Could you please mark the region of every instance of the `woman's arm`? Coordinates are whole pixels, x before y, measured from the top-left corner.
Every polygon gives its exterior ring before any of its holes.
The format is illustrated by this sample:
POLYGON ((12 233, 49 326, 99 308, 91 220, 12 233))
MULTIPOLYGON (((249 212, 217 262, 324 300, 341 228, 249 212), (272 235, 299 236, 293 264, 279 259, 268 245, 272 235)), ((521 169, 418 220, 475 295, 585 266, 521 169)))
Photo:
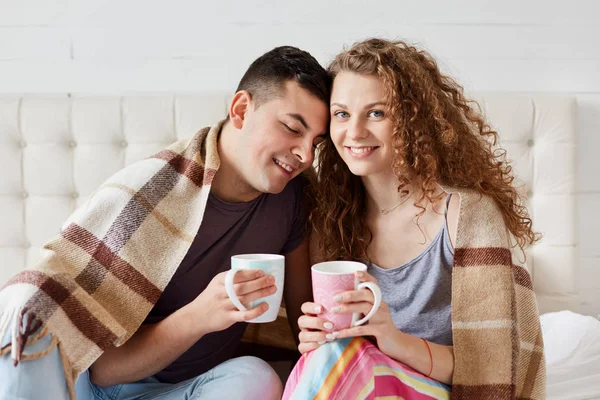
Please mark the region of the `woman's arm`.
POLYGON ((440 345, 430 342, 425 343, 423 339, 410 335, 404 333, 396 329, 388 340, 390 343, 385 346, 389 348, 386 355, 408 365, 419 372, 436 380, 448 384, 452 384, 452 378, 454 367, 454 363, 453 346, 448 346, 440 345), (431 358, 429 352, 431 350, 431 358))
MULTIPOLYGON (((367 324, 342 330, 336 334, 338 338, 365 336, 374 336, 379 349, 388 356, 407 365, 423 374, 443 383, 451 384, 454 368, 454 362, 453 347, 440 345, 429 342, 425 343, 423 339, 406 334, 398 330, 394 325, 387 304, 383 301, 380 307, 367 324)), ((342 313, 357 313, 367 314, 373 306, 374 299, 371 291, 367 290, 341 292, 339 301, 340 305, 335 312, 342 313)), ((376 282, 375 278, 364 272, 357 272, 357 278, 362 282, 376 282)))

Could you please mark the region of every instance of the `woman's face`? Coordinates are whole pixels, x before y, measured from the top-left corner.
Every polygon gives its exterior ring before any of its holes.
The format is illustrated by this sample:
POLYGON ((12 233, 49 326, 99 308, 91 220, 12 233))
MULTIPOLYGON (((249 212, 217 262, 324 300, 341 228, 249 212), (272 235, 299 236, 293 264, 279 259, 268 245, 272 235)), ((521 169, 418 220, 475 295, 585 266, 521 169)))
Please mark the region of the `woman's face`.
POLYGON ((385 104, 384 88, 378 77, 373 75, 362 75, 345 71, 339 73, 334 80, 330 106, 331 117, 330 130, 331 138, 338 152, 353 174, 363 176, 392 172, 393 150, 391 144, 391 138, 393 134, 393 124, 390 113, 385 104))

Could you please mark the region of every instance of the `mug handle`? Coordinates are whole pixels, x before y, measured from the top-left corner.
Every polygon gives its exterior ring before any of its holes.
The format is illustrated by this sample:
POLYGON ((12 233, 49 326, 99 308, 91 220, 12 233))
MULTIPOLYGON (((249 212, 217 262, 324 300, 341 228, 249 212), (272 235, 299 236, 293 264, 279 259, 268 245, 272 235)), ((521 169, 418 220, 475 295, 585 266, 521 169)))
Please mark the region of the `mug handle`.
POLYGON ((375 283, 369 282, 364 282, 357 285, 357 290, 366 289, 364 288, 371 290, 374 296, 374 303, 372 308, 367 315, 363 318, 353 323, 352 326, 358 326, 363 324, 367 322, 378 310, 380 306, 382 301, 382 297, 381 292, 379 288, 375 283))
POLYGON ((225 283, 224 281, 226 291, 228 296, 234 305, 241 311, 247 311, 247 309, 240 301, 236 294, 233 286, 234 279, 236 274, 239 270, 230 269, 227 273, 225 277, 225 283))

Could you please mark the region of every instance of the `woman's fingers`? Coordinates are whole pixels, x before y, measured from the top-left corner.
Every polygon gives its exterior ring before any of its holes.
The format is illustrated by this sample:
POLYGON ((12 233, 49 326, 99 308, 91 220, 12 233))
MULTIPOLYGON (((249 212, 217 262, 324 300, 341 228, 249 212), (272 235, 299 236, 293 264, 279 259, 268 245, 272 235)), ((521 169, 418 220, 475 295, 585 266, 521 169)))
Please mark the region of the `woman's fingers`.
POLYGON ((319 314, 324 311, 323 310, 322 306, 319 304, 311 302, 307 302, 303 304, 302 303, 301 309, 302 313, 308 315, 315 315, 319 314))
POLYGON ((307 343, 311 342, 315 342, 321 344, 326 343, 324 342, 335 340, 339 336, 339 332, 331 333, 333 332, 312 331, 302 330, 299 335, 300 342, 307 343))
POLYGON ((366 272, 362 271, 357 271, 355 274, 355 275, 359 281, 360 282, 371 282, 377 284, 377 280, 372 276, 366 272))
POLYGON ((321 345, 315 342, 310 342, 308 343, 300 343, 298 347, 299 353, 300 351, 301 355, 316 349, 321 345))
POLYGON ((372 304, 374 303, 374 298, 373 294, 370 290, 366 289, 360 290, 355 290, 343 292, 338 294, 334 297, 334 301, 338 303, 349 303, 368 302, 372 304))
POLYGON ((302 315, 298 320, 298 324, 301 329, 306 329, 323 331, 329 331, 333 329, 333 324, 330 322, 317 317, 306 315, 302 315))
POLYGON ((332 309, 331 311, 337 314, 356 313, 367 314, 372 310, 373 304, 366 302, 360 302, 358 303, 348 303, 340 304, 332 309))

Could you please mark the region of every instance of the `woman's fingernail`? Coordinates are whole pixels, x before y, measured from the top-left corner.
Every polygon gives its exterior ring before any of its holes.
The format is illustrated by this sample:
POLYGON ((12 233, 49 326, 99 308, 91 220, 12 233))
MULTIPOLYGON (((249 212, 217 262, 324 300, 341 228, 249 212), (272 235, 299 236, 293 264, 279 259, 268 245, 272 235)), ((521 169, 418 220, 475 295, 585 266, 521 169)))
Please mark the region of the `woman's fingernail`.
POLYGON ((342 296, 340 295, 336 295, 333 299, 334 302, 341 302, 342 300, 342 296))
POLYGON ((314 312, 319 313, 323 312, 322 311, 322 307, 320 306, 315 306, 314 308, 314 312))
POLYGON ((332 332, 333 337, 336 338, 339 336, 340 336, 340 332, 336 331, 337 332, 332 332))
POLYGON ((324 326, 324 328, 329 330, 333 328, 333 324, 330 322, 325 322, 323 326, 324 326))
POLYGON ((317 343, 320 345, 322 345, 326 343, 326 341, 318 341, 317 343))
POLYGON ((336 336, 330 333, 331 334, 327 334, 326 337, 327 340, 333 340, 337 337, 336 336))
POLYGON ((363 272, 359 271, 355 274, 359 277, 363 277, 364 273, 363 275, 363 272))
POLYGON ((337 313, 341 311, 341 307, 335 307, 330 310, 334 313, 337 313))

